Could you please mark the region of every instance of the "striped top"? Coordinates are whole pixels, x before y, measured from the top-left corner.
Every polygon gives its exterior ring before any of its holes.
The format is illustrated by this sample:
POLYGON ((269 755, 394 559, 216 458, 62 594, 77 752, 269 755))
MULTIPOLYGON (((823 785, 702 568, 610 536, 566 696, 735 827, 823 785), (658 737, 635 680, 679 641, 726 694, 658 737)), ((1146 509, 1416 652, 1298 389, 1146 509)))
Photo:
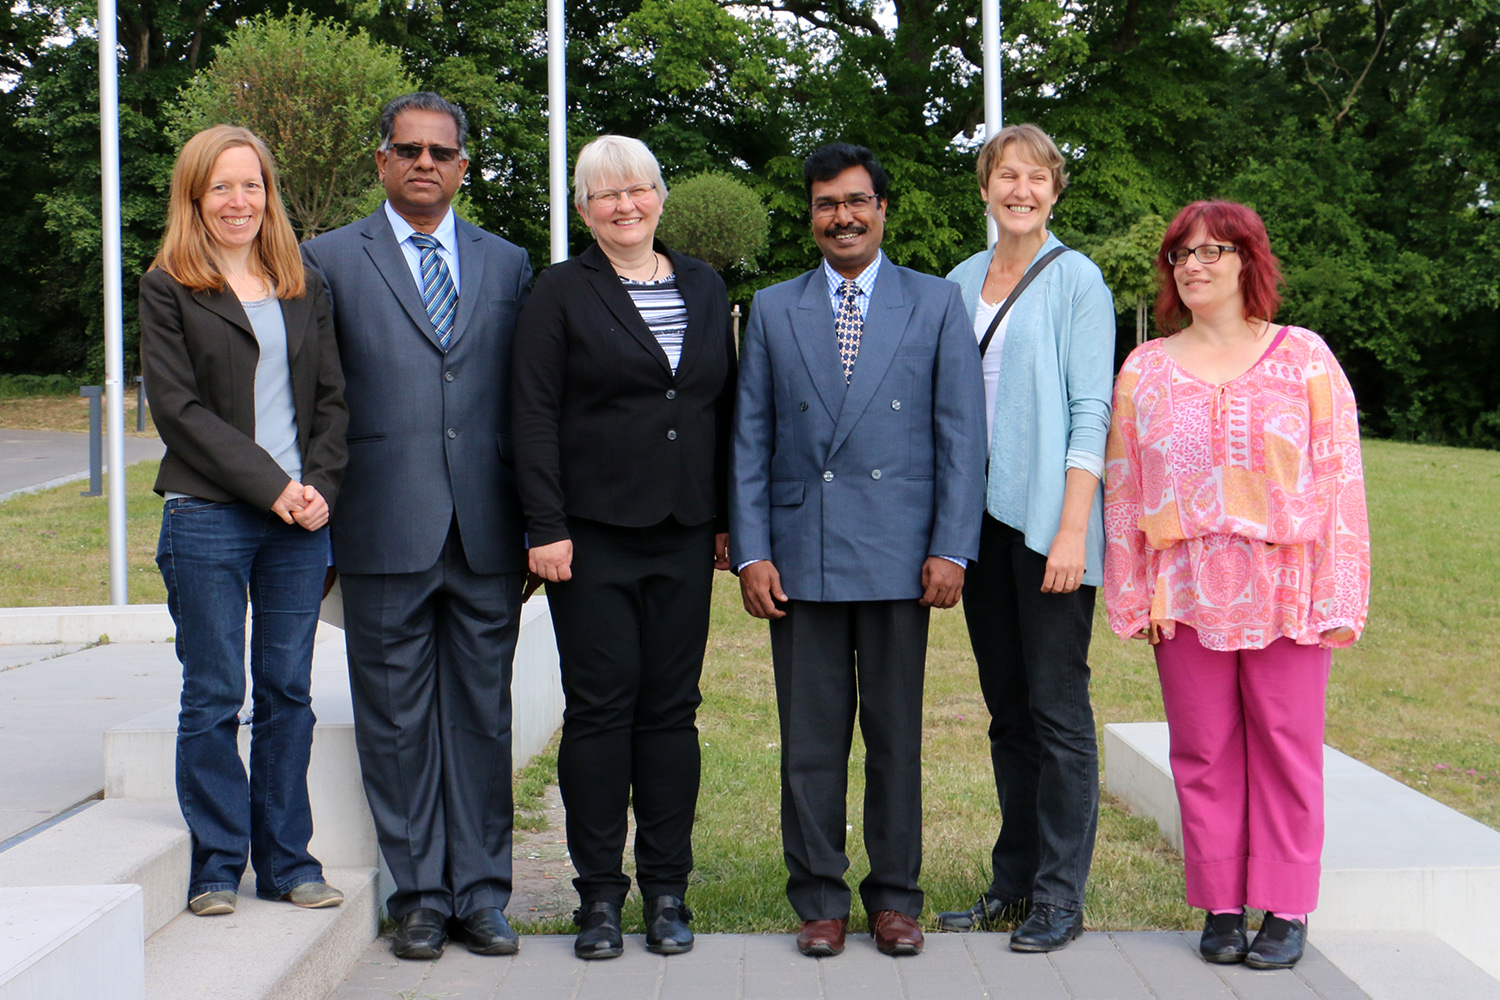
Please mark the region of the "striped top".
POLYGON ((622 277, 621 281, 651 332, 667 357, 672 372, 675 376, 680 361, 688 318, 686 303, 678 288, 675 273, 656 281, 631 281, 622 277))

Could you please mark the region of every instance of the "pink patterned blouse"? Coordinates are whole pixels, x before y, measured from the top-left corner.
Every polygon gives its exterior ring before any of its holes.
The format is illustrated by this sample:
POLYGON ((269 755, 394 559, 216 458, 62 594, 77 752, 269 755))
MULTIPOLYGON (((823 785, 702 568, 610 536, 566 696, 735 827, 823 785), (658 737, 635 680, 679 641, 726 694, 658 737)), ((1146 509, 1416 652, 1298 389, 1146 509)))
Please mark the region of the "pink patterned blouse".
POLYGON ((1364 628, 1370 591, 1369 537, 1355 399, 1343 371, 1323 340, 1311 331, 1288 325, 1249 372, 1218 386, 1191 376, 1168 356, 1161 340, 1151 340, 1131 353, 1118 376, 1106 453, 1105 498, 1105 601, 1111 629, 1125 639, 1156 620, 1169 638, 1177 621, 1193 627, 1206 649, 1260 649, 1284 635, 1299 644, 1350 645, 1364 628), (1344 627, 1353 631, 1337 641, 1320 640, 1321 633, 1344 627))

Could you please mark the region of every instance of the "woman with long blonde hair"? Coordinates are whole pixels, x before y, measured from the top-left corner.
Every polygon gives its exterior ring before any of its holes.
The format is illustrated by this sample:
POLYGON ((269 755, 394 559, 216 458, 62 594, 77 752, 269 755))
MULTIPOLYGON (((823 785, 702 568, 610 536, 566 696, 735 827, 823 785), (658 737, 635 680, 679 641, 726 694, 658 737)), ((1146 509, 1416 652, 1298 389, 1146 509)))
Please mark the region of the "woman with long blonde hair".
POLYGON ((141 363, 157 427, 166 448, 154 489, 165 498, 157 560, 166 586, 184 678, 177 741, 177 787, 180 806, 192 837, 188 908, 202 917, 233 912, 247 860, 254 865, 257 895, 313 908, 343 902, 307 849, 312 830, 306 775, 314 722, 310 696, 311 657, 329 551, 327 524, 346 461, 343 383, 326 294, 314 274, 303 270, 296 239, 277 192, 274 162, 263 142, 248 129, 219 124, 190 138, 179 154, 172 176, 167 228, 160 251, 140 284, 141 363), (251 676, 253 711, 249 776, 239 760, 237 737, 245 694, 245 622, 247 599, 252 607, 251 676))

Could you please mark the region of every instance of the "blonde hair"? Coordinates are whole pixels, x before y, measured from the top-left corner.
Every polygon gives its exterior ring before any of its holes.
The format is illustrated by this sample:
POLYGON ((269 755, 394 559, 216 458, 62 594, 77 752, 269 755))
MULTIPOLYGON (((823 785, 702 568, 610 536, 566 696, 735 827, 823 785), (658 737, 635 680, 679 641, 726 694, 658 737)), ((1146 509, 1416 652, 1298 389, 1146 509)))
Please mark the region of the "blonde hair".
POLYGON ((991 175, 1003 158, 1006 146, 1012 143, 1020 144, 1027 159, 1052 170, 1053 197, 1061 194, 1068 184, 1068 176, 1065 168, 1066 160, 1050 137, 1037 125, 1024 123, 1005 127, 985 142, 979 153, 976 170, 981 190, 987 189, 991 175))
POLYGON ((273 283, 278 299, 299 298, 306 294, 307 284, 297 240, 279 194, 274 161, 264 142, 247 128, 218 124, 196 134, 186 142, 177 157, 171 180, 167 224, 162 243, 150 269, 162 269, 185 287, 195 291, 222 291, 226 282, 216 263, 214 242, 202 220, 198 202, 207 191, 217 159, 230 148, 248 147, 255 152, 259 161, 266 197, 266 207, 260 228, 255 239, 253 255, 264 275, 273 283))
POLYGON ((661 200, 665 201, 668 191, 658 162, 647 146, 638 139, 610 134, 606 134, 590 142, 580 151, 575 165, 574 182, 574 204, 581 212, 585 207, 590 190, 602 183, 605 178, 612 177, 625 184, 638 179, 655 184, 661 200))

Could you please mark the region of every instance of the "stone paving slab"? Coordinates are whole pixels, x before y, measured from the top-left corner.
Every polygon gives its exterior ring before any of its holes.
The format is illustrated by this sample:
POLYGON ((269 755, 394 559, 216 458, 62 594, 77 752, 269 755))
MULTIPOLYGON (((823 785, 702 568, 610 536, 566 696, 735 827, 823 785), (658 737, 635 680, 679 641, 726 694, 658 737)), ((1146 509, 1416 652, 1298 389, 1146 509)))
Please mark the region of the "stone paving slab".
POLYGON ((843 956, 814 960, 798 955, 791 935, 701 935, 690 954, 665 958, 646 953, 641 936, 626 936, 626 953, 618 959, 591 963, 574 958, 571 936, 525 936, 519 956, 504 958, 474 956, 453 942, 436 962, 402 962, 390 955, 388 939, 374 942, 330 1000, 720 1000, 1221 1000, 1373 1000, 1313 947, 1294 971, 1259 972, 1240 966, 1214 967, 1198 959, 1195 934, 1178 932, 1089 933, 1063 951, 1044 956, 1009 952, 1005 934, 931 934, 922 956, 894 959, 878 954, 867 934, 851 935, 843 956))

